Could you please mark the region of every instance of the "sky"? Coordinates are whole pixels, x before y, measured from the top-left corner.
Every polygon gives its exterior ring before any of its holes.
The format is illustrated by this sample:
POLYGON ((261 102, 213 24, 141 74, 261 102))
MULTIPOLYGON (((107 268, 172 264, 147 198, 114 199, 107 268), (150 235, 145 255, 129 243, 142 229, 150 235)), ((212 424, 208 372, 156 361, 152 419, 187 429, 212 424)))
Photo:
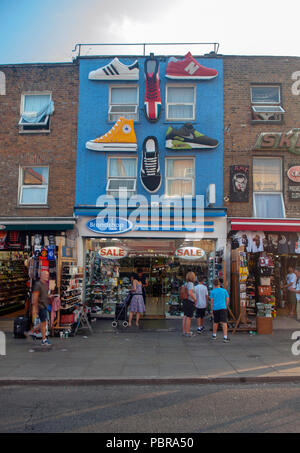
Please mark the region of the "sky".
MULTIPOLYGON (((183 55, 189 50, 195 55, 201 55, 214 49, 213 45, 192 45, 191 43, 214 42, 219 43, 218 54, 229 55, 267 55, 300 56, 300 39, 299 34, 300 2, 293 0, 280 1, 276 0, 252 0, 247 2, 239 0, 62 0, 0 0, 0 64, 62 62, 71 62, 78 52, 72 52, 76 44, 81 43, 93 44, 98 43, 189 43, 181 46, 146 46, 146 55, 151 51, 157 54, 176 55, 183 55)), ((143 46, 82 46, 82 55, 103 54, 143 54, 143 46)))

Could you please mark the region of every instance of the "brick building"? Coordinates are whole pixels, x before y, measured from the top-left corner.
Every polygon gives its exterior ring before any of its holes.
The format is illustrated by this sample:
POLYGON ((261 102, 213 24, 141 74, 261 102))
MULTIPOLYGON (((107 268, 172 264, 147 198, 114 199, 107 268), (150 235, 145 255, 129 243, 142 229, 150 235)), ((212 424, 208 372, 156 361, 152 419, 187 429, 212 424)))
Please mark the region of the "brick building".
POLYGON ((224 206, 227 207, 228 227, 232 241, 232 284, 237 314, 240 307, 251 307, 255 296, 258 301, 265 291, 268 301, 275 301, 278 309, 283 307, 286 295, 283 290, 288 264, 299 265, 300 203, 300 180, 298 176, 300 168, 300 144, 299 133, 300 101, 299 91, 300 57, 248 56, 223 56, 224 82, 224 206), (247 269, 252 280, 252 292, 239 287, 241 267, 247 269), (270 266, 263 264, 263 257, 270 258, 270 266), (253 287, 260 288, 261 294, 254 294, 253 287), (268 279, 263 281, 259 278, 265 273, 268 279))
MULTIPOLYGON (((57 245, 63 235, 67 237, 74 228, 75 220, 73 214, 75 194, 76 147, 78 101, 78 65, 74 63, 0 65, 0 198, 0 272, 4 279, 7 274, 6 270, 8 259, 20 258, 21 264, 24 260, 23 250, 34 251, 34 243, 36 248, 45 247, 50 244, 57 245), (17 252, 13 256, 10 252, 17 252)), ((0 292, 0 304, 17 303, 20 298, 14 297, 9 301, 8 295, 0 292)), ((18 263, 13 267, 21 269, 18 263)), ((65 238, 62 243, 67 244, 65 238)))

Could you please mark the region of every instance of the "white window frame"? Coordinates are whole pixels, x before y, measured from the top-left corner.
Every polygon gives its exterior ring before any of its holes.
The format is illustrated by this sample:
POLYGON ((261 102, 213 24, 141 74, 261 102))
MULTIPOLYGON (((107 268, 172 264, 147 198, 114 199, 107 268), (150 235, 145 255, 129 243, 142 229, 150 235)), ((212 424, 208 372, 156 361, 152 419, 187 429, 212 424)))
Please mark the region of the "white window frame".
MULTIPOLYGON (((277 160, 279 161, 281 165, 280 172, 280 184, 281 190, 266 191, 260 190, 262 191, 255 190, 256 191, 253 190, 253 214, 257 219, 257 214, 256 199, 255 195, 261 195, 259 194, 268 195, 273 195, 275 194, 280 195, 282 207, 283 217, 284 219, 286 216, 285 207, 283 195, 283 173, 282 171, 283 167, 283 163, 282 159, 278 157, 254 156, 252 162, 252 166, 254 169, 254 160, 265 159, 277 160)), ((254 189, 254 172, 252 169, 253 177, 253 189, 254 189)))
POLYGON ((195 197, 195 157, 193 156, 184 156, 180 157, 174 156, 169 156, 165 158, 165 197, 170 199, 174 198, 179 197, 183 198, 183 196, 188 197, 195 197), (167 174, 167 161, 170 160, 189 160, 193 161, 193 165, 194 175, 193 177, 168 177, 167 174), (175 180, 192 181, 192 194, 190 195, 168 195, 167 192, 168 182, 169 180, 173 181, 175 180))
POLYGON ((176 84, 172 83, 167 83, 166 86, 165 99, 166 107, 165 111, 166 121, 173 121, 171 122, 178 121, 195 121, 196 117, 196 85, 194 84, 182 84, 184 83, 176 84), (194 90, 194 98, 193 103, 184 103, 186 102, 176 103, 168 102, 168 89, 170 88, 193 88, 194 90), (192 106, 193 108, 193 117, 191 118, 175 118, 169 117, 169 106, 175 106, 177 105, 185 105, 192 106))
POLYGON ((19 182, 18 201, 18 205, 23 207, 24 206, 43 206, 47 205, 48 201, 49 176, 49 166, 41 165, 27 165, 25 166, 19 167, 19 182), (24 169, 26 169, 27 168, 47 168, 48 170, 48 184, 42 185, 28 185, 23 184, 24 174, 24 169), (45 198, 43 203, 23 203, 21 202, 23 194, 24 188, 26 191, 27 187, 29 189, 45 189, 45 198))
POLYGON ((127 118, 129 113, 131 115, 136 115, 136 118, 133 118, 135 122, 139 121, 139 85, 135 84, 131 85, 119 84, 109 85, 109 99, 108 118, 108 122, 116 122, 117 120, 111 118, 111 115, 119 115, 120 118, 122 116, 127 118), (135 104, 113 104, 111 101, 111 95, 112 89, 116 89, 117 88, 123 89, 126 88, 136 88, 137 92, 137 103, 135 104), (124 107, 125 106, 132 106, 134 111, 132 112, 122 112, 122 107, 124 107), (112 107, 118 107, 120 108, 120 112, 112 112, 112 107))
MULTIPOLYGON (((21 118, 18 124, 19 126, 19 132, 24 133, 49 133, 50 131, 50 116, 52 115, 46 115, 45 120, 38 123, 23 123, 21 118), (49 123, 49 127, 47 129, 42 127, 47 125, 47 123, 49 123), (35 129, 26 129, 26 127, 31 127, 35 129)), ((52 92, 50 91, 33 91, 29 92, 25 92, 21 94, 20 112, 20 116, 23 115, 24 111, 25 103, 25 97, 29 95, 49 95, 50 101, 51 103, 52 99, 52 92)))
POLYGON ((118 191, 118 190, 113 189, 109 189, 110 181, 134 181, 134 188, 132 189, 127 189, 128 196, 136 194, 137 180, 137 157, 128 155, 111 155, 113 156, 108 156, 107 165, 107 178, 106 191, 107 195, 113 195, 119 192, 118 191), (111 177, 109 173, 110 173, 110 160, 113 159, 117 159, 115 158, 128 159, 134 159, 136 164, 135 167, 136 171, 135 173, 135 177, 111 177))
POLYGON ((251 109, 253 113, 265 115, 265 119, 261 118, 257 119, 252 118, 252 121, 256 123, 267 122, 282 122, 282 115, 286 112, 281 105, 282 102, 281 97, 281 86, 276 84, 251 84, 250 89, 251 109), (278 101, 267 101, 263 100, 261 101, 257 101, 253 100, 252 92, 252 88, 260 88, 258 87, 267 88, 278 88, 278 101), (278 119, 272 120, 268 118, 268 114, 273 115, 278 115, 278 119), (278 111, 273 111, 278 108, 278 111))

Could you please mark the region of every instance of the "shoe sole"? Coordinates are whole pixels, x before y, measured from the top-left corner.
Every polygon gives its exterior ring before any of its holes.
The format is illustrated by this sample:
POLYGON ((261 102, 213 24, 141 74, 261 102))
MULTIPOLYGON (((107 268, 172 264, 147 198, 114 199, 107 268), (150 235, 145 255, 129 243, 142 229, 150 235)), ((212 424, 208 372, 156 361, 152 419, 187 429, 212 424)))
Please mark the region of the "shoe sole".
POLYGON ((89 80, 129 80, 139 80, 139 74, 135 75, 130 75, 132 74, 126 75, 118 75, 112 76, 114 75, 109 75, 101 74, 101 75, 96 77, 94 76, 89 76, 89 80))
POLYGON ((197 80, 209 80, 214 78, 217 77, 218 74, 217 74, 213 76, 194 76, 176 75, 167 75, 167 73, 165 77, 171 79, 176 79, 197 80))
POLYGON ((86 144, 86 148, 90 150, 99 151, 134 151, 132 152, 137 151, 137 144, 131 143, 103 143, 87 142, 86 144))
POLYGON ((213 146, 201 144, 187 142, 183 142, 179 144, 181 145, 175 145, 173 144, 173 140, 166 140, 165 145, 165 147, 171 149, 181 151, 181 150, 190 149, 206 149, 204 148, 212 149, 218 147, 218 144, 213 146))

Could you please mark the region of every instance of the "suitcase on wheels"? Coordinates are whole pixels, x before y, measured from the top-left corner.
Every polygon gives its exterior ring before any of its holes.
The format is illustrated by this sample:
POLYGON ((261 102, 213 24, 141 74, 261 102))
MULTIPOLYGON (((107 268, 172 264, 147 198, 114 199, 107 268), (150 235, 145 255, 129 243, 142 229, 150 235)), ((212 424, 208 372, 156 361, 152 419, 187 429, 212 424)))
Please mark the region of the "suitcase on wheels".
POLYGON ((17 338, 25 338, 25 332, 29 330, 29 318, 25 316, 23 317, 19 317, 14 320, 14 337, 17 338))

